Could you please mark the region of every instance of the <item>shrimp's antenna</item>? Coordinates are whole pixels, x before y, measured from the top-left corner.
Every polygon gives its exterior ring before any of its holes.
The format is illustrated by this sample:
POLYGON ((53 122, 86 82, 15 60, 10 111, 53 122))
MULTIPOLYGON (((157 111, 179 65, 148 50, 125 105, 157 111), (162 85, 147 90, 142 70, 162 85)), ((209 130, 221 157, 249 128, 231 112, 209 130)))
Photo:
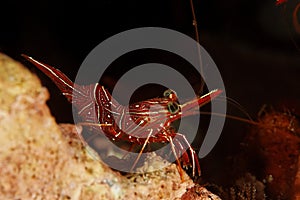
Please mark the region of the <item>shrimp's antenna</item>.
POLYGON ((246 110, 240 103, 235 100, 231 98, 226 96, 224 100, 224 96, 219 96, 222 98, 216 98, 215 100, 223 101, 227 102, 235 107, 240 111, 246 116, 248 120, 253 121, 252 117, 250 115, 246 110))
POLYGON ((260 124, 260 123, 255 121, 251 119, 247 119, 239 117, 232 115, 217 113, 208 112, 204 111, 200 111, 200 114, 205 115, 213 115, 217 116, 224 117, 238 121, 244 122, 250 124, 259 126, 260 124))
POLYGON ((300 9, 300 3, 298 3, 295 8, 293 12, 293 25, 295 30, 299 35, 300 33, 300 25, 297 15, 300 9))
POLYGON ((197 46, 198 60, 200 68, 201 80, 200 88, 200 92, 203 92, 204 84, 204 79, 205 79, 204 77, 203 66, 201 54, 200 43, 200 38, 199 34, 198 25, 195 12, 193 0, 190 0, 190 4, 193 17, 193 24, 195 32, 195 38, 198 44, 197 46))
MULTIPOLYGON (((286 13, 286 5, 287 1, 285 0, 277 0, 276 5, 277 6, 284 4, 284 5, 282 13, 283 17, 286 20, 283 20, 285 25, 286 26, 288 31, 289 37, 290 40, 298 51, 300 51, 300 47, 299 46, 295 40, 290 27, 287 21, 289 21, 288 17, 286 13)), ((294 10, 292 14, 293 26, 295 30, 296 33, 300 34, 300 26, 297 15, 300 9, 300 3, 299 3, 295 6, 294 10)))

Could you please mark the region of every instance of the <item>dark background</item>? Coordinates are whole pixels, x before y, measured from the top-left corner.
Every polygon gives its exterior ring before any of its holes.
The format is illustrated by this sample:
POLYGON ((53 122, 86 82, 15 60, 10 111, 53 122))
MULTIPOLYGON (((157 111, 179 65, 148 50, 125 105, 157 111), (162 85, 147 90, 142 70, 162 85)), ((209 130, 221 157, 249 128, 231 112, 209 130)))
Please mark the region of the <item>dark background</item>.
MULTIPOLYGON (((228 96, 242 104, 251 115, 255 115, 260 109, 263 104, 276 104, 284 102, 287 107, 299 109, 300 92, 299 88, 300 62, 300 36, 296 34, 292 26, 291 14, 298 1, 288 1, 285 5, 275 6, 275 1, 241 1, 237 0, 221 1, 196 0, 194 3, 199 27, 201 44, 213 58, 223 77, 228 96)), ((50 0, 52 1, 5 1, 1 6, 0 51, 18 60, 22 60, 19 55, 23 53, 31 55, 40 60, 58 67, 73 80, 82 61, 93 48, 107 38, 117 33, 133 28, 147 26, 154 26, 170 28, 194 37, 194 28, 192 24, 192 17, 189 0, 139 1, 135 0, 125 1, 108 0, 98 1, 80 1, 70 3, 50 0)), ((67 103, 58 95, 52 95, 51 99, 58 108, 53 107, 52 111, 57 117, 58 121, 70 121, 69 117, 60 114, 61 105, 67 103)), ((50 87, 54 86, 46 77, 41 75, 42 80, 50 87)), ((55 89, 49 91, 56 94, 55 89)), ((34 69, 29 64, 29 68, 34 69)))
MULTIPOLYGON (((71 107, 55 86, 49 79, 20 57, 21 52, 30 55, 41 61, 55 66, 74 80, 77 70, 84 59, 93 48, 104 40, 120 32, 133 28, 148 26, 171 28, 193 37, 195 37, 189 0, 132 0, 122 1, 112 0, 67 2, 51 0, 42 1, 11 1, 1 2, 0 51, 26 64, 28 68, 38 74, 45 86, 49 88, 51 96, 49 103, 52 112, 58 122, 72 122, 71 107)), ((203 0, 194 0, 195 7, 200 33, 200 43, 209 53, 217 65, 224 80, 227 95, 241 104, 251 116, 255 117, 264 104, 279 108, 284 107, 296 113, 300 111, 300 83, 300 35, 295 32, 292 25, 292 12, 295 6, 299 1, 288 1, 285 5, 275 6, 275 1, 250 0, 246 1, 236 0, 227 1, 203 0)), ((104 85, 110 89, 122 70, 126 66, 133 66, 143 61, 143 56, 132 57, 117 62, 104 85)), ((228 134, 244 134, 237 126, 243 126, 243 123, 230 120, 225 123, 229 130, 237 130, 236 133, 230 132, 221 136, 229 138, 228 134)), ((244 115, 234 107, 229 105, 229 114, 242 116, 244 115)), ((146 97, 150 94, 156 96, 155 90, 148 89, 144 92, 146 97)), ((143 55, 149 60, 152 56, 143 55)), ((233 143, 227 143, 228 147, 233 143)), ((195 75, 191 74, 193 80, 195 75)))

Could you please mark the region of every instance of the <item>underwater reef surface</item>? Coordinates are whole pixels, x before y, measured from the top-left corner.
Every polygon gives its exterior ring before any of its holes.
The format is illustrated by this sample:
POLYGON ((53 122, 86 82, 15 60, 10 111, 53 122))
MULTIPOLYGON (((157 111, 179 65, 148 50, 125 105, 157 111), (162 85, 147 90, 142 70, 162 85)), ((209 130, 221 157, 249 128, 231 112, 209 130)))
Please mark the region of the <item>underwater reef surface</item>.
MULTIPOLYGON (((103 164, 100 159, 94 159, 78 138, 76 132, 81 129, 71 124, 64 124, 58 125, 46 104, 49 94, 46 88, 42 87, 39 79, 21 64, 0 53, 0 175, 0 199, 76 199, 165 199, 221 199, 202 187, 195 185, 191 179, 184 173, 184 181, 182 181, 175 164, 168 164, 163 170, 142 174, 132 174, 128 176, 124 176, 103 164)), ((144 162, 162 165, 166 162, 154 154, 144 162)))

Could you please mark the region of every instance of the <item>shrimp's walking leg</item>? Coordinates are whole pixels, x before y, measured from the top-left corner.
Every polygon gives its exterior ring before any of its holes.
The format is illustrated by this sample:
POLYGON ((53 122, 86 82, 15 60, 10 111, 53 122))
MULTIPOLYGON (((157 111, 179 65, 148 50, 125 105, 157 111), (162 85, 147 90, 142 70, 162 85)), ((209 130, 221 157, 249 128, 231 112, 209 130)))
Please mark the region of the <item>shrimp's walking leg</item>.
POLYGON ((175 138, 174 139, 175 146, 181 148, 183 165, 186 166, 190 165, 191 162, 193 176, 197 175, 196 174, 196 172, 199 176, 201 175, 201 171, 199 162, 198 157, 195 151, 191 146, 184 135, 179 133, 177 133, 175 138), (191 161, 190 162, 189 156, 187 152, 191 153, 190 154, 191 161))
POLYGON ((143 152, 145 148, 148 143, 150 137, 151 137, 153 130, 151 129, 147 137, 147 138, 144 143, 141 150, 140 151, 137 158, 136 159, 131 168, 130 171, 132 171, 135 167, 143 152))

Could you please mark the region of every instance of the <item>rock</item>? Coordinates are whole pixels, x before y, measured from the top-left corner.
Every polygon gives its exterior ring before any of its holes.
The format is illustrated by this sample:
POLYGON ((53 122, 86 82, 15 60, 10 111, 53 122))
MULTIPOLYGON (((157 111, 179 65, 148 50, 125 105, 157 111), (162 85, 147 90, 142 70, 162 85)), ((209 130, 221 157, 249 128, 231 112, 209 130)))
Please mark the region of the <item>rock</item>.
POLYGON ((206 188, 196 185, 195 187, 189 189, 181 198, 183 200, 222 200, 217 195, 213 194, 206 189, 206 188))
POLYGON ((98 197, 98 199, 111 198, 120 194, 111 189, 108 184, 102 181, 108 179, 118 181, 116 174, 106 167, 90 158, 87 154, 79 141, 71 145, 69 140, 62 135, 59 127, 56 123, 45 103, 49 96, 47 90, 41 86, 40 82, 37 77, 32 74, 19 63, 12 60, 4 55, 0 55, 0 102, 0 171, 1 175, 0 190, 1 199, 78 199, 85 198, 89 199, 98 197))
MULTIPOLYGON (((82 145, 76 134, 81 129, 71 124, 57 124, 45 102, 49 97, 48 90, 41 86, 39 79, 19 63, 0 53, 0 172, 1 176, 0 187, 0 199, 102 199, 179 199, 188 189, 194 186, 193 182, 185 173, 183 182, 174 163, 161 170, 150 173, 136 174, 124 176, 103 164, 100 159, 95 159, 89 152, 94 151, 82 145)), ((148 164, 154 162, 166 162, 154 155, 147 159, 148 164)))

